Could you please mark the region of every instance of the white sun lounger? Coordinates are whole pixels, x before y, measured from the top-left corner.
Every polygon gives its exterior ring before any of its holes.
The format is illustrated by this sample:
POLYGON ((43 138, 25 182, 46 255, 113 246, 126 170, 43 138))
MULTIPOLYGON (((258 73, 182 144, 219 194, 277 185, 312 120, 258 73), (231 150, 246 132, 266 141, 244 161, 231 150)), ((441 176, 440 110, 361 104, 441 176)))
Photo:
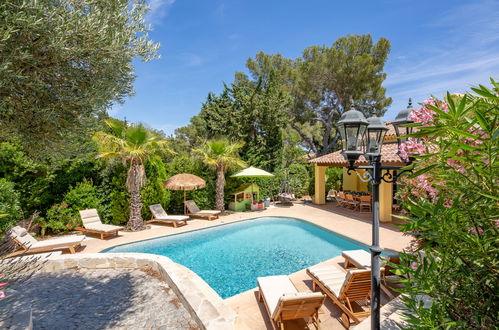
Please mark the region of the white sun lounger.
POLYGON ((155 205, 150 205, 149 208, 152 214, 152 219, 146 222, 149 223, 153 222, 166 223, 171 223, 175 227, 182 223, 186 225, 189 218, 189 216, 175 215, 168 215, 161 205, 159 204, 153 204, 155 205))
POLYGON ((284 321, 289 320, 306 318, 310 318, 315 327, 319 330, 319 324, 318 311, 323 304, 326 296, 320 293, 306 292, 298 292, 293 283, 289 280, 288 276, 282 275, 276 276, 260 277, 257 279, 259 290, 259 300, 264 302, 268 314, 271 320, 274 329, 279 328, 284 330, 284 321))
POLYGON ((344 257, 345 263, 345 268, 347 268, 351 265, 353 265, 357 268, 361 268, 370 269, 371 265, 371 254, 364 250, 346 250, 342 252, 342 256, 344 257))
POLYGON ((193 200, 188 200, 184 203, 186 203, 186 207, 188 211, 188 214, 195 216, 206 218, 209 220, 212 220, 217 219, 221 212, 222 211, 216 210, 200 210, 199 208, 193 200))
POLYGON ((87 232, 99 234, 101 239, 103 239, 108 236, 118 236, 118 232, 124 229, 124 227, 106 224, 102 223, 100 218, 96 209, 88 209, 84 210, 79 211, 81 219, 82 219, 83 227, 74 228, 83 233, 87 232))
POLYGON ((23 252, 36 253, 42 252, 43 253, 55 250, 68 249, 70 253, 75 253, 80 246, 85 237, 80 235, 69 235, 41 241, 37 240, 28 233, 27 230, 19 226, 14 226, 8 233, 10 238, 19 245, 23 252))

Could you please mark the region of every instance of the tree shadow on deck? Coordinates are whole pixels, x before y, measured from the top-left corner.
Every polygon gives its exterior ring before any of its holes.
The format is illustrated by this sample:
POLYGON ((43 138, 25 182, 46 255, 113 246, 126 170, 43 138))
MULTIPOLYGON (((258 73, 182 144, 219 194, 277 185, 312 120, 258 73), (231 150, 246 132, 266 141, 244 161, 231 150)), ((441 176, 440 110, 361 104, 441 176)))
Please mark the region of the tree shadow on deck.
POLYGON ((125 317, 129 320, 135 318, 139 318, 142 311, 139 305, 150 293, 140 292, 144 290, 144 285, 137 285, 137 276, 132 276, 129 270, 122 272, 114 272, 110 273, 105 270, 96 270, 88 271, 71 270, 46 273, 40 273, 25 282, 14 284, 7 290, 8 297, 0 303, 0 308, 16 311, 33 309, 33 325, 35 329, 43 328, 50 329, 60 328, 69 329, 99 329, 126 326, 123 322, 125 317))

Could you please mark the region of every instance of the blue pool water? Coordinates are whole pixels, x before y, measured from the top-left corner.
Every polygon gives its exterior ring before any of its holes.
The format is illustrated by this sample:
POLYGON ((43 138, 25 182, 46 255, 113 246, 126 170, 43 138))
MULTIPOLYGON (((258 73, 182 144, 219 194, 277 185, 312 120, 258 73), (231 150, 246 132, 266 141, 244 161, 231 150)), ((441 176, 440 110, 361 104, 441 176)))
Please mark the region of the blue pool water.
POLYGON ((341 255, 342 250, 363 249, 367 250, 367 247, 326 230, 307 222, 296 219, 277 217, 263 217, 221 226, 114 247, 102 252, 133 252, 150 253, 165 256, 180 264, 184 265, 196 273, 202 278, 224 299, 253 288, 257 285, 256 278, 260 276, 279 275, 289 274, 326 260, 341 255))

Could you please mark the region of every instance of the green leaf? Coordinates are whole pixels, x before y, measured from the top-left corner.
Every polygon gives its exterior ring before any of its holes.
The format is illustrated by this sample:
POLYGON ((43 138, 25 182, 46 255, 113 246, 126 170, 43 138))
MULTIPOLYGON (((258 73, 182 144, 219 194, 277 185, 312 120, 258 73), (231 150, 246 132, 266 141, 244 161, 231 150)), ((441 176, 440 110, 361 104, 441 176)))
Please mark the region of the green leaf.
POLYGON ((498 196, 494 196, 490 195, 480 192, 477 193, 479 194, 490 199, 496 200, 499 201, 499 197, 498 196))
POLYGON ((478 109, 475 111, 476 119, 481 127, 486 133, 490 134, 491 132, 491 127, 482 112, 478 109))
POLYGON ((478 136, 472 134, 452 127, 448 127, 448 130, 453 132, 459 135, 470 138, 480 140, 483 140, 478 137, 478 136))
POLYGON ((416 177, 429 171, 437 167, 439 165, 437 164, 432 164, 432 165, 425 167, 417 171, 412 173, 410 176, 412 178, 416 177))

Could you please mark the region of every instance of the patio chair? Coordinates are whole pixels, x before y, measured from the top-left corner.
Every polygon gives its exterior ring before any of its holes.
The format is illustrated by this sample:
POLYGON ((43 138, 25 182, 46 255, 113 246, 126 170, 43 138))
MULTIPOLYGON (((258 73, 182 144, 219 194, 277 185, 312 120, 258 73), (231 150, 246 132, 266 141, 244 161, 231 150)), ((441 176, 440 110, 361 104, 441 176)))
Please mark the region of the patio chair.
POLYGON ((339 206, 343 207, 347 207, 348 203, 345 196, 345 193, 341 192, 339 192, 337 196, 336 201, 338 202, 339 206))
POLYGON ((159 204, 153 204, 155 205, 150 205, 149 208, 152 214, 152 216, 151 220, 145 222, 148 223, 154 222, 165 223, 172 223, 175 228, 180 224, 186 225, 189 218, 189 216, 173 215, 168 215, 161 205, 159 204))
POLYGON ((101 240, 109 236, 118 236, 118 232, 125 229, 123 227, 114 225, 104 224, 102 223, 100 218, 96 209, 87 209, 81 210, 79 212, 84 227, 80 227, 74 228, 82 233, 92 233, 99 234, 101 240))
MULTIPOLYGON (((9 230, 8 235, 19 247, 21 249, 20 254, 25 252, 32 253, 43 253, 50 252, 54 250, 61 250, 68 249, 71 254, 74 254, 81 244, 85 237, 80 235, 69 235, 41 241, 37 240, 28 233, 26 229, 19 226, 15 226, 9 230)), ((8 256, 13 256, 20 253, 14 253, 8 256)))
POLYGON ((200 217, 205 218, 208 220, 212 220, 217 219, 221 212, 222 211, 214 210, 200 210, 196 204, 194 200, 188 200, 184 203, 186 203, 187 213, 188 215, 200 217))
POLYGON ((346 204, 348 208, 351 208, 355 210, 358 206, 360 202, 356 200, 355 199, 353 195, 349 194, 345 194, 346 200, 346 204))
POLYGON ((289 280, 288 276, 282 275, 276 276, 261 277, 257 278, 259 294, 258 293, 259 301, 263 301, 267 312, 272 323, 273 329, 284 329, 284 321, 298 319, 309 318, 317 330, 320 327, 318 313, 325 300, 325 295, 320 293, 306 292, 298 292, 293 283, 289 280))
POLYGON ((333 201, 331 200, 336 200, 337 196, 337 194, 338 194, 336 190, 329 190, 327 195, 326 198, 328 200, 333 201))
POLYGON ((368 209, 368 211, 370 211, 372 210, 371 205, 371 196, 367 195, 368 196, 360 196, 359 210, 361 213, 363 209, 368 209))
POLYGON ((367 303, 370 298, 371 282, 371 273, 370 269, 351 270, 345 273, 336 267, 328 265, 307 268, 306 272, 312 280, 312 285, 314 292, 317 286, 341 309, 343 313, 341 317, 341 321, 346 328, 350 328, 350 318, 356 324, 360 324, 360 318, 366 317, 370 315, 370 310, 366 310, 361 307, 363 305, 368 305, 367 303))

